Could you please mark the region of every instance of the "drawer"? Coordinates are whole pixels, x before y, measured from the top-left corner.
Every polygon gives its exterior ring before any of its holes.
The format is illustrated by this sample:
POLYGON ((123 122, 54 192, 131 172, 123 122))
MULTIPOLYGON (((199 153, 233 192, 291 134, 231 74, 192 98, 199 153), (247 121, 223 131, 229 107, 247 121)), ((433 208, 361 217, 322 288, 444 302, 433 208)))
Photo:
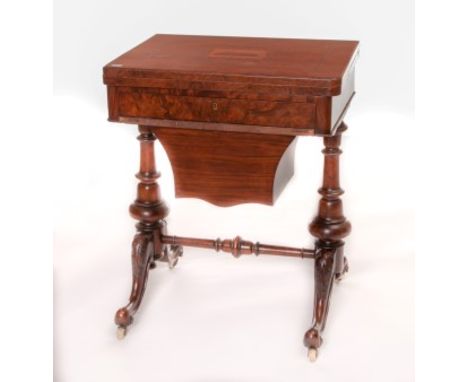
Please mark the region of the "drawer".
POLYGON ((149 88, 116 87, 114 103, 116 107, 116 117, 187 121, 265 126, 300 129, 310 129, 314 128, 316 110, 314 102, 296 102, 235 99, 166 94, 161 89, 149 88))

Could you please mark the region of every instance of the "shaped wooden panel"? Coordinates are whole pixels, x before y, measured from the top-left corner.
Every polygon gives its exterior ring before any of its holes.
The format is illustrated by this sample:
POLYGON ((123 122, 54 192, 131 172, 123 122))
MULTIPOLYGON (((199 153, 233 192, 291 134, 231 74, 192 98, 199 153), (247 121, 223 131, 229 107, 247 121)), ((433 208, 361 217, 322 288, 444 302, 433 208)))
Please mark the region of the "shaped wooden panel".
POLYGON ((219 206, 230 206, 243 203, 259 203, 272 205, 293 175, 294 171, 294 161, 295 137, 286 135, 272 135, 230 132, 208 131, 152 127, 167 153, 171 163, 174 175, 176 197, 188 197, 199 198, 219 206))

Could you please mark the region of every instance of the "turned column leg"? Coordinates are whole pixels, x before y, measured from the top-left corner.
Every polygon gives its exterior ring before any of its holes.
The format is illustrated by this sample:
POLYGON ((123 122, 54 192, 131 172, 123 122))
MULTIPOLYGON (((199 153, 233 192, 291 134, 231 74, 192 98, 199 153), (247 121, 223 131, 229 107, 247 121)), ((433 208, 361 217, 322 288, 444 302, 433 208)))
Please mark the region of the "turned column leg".
POLYGON ((319 209, 318 213, 309 226, 310 233, 317 238, 316 244, 317 254, 315 262, 315 288, 313 322, 312 327, 305 333, 304 344, 309 350, 309 358, 314 361, 318 354, 318 349, 322 342, 321 334, 325 327, 332 289, 334 280, 340 280, 349 267, 343 253, 344 243, 342 239, 350 233, 351 226, 344 216, 342 204, 340 197, 344 191, 340 188, 339 177, 339 161, 341 137, 342 132, 346 129, 346 125, 342 123, 334 136, 324 137, 324 161, 323 184, 319 191, 322 197, 319 203, 319 209))
POLYGON ((163 249, 161 242, 161 236, 165 227, 164 219, 168 214, 168 208, 161 198, 159 187, 156 180, 160 175, 156 170, 154 155, 154 143, 156 137, 149 127, 139 126, 140 134, 138 138, 140 142, 140 171, 135 175, 139 181, 137 188, 137 197, 129 209, 131 216, 139 221, 137 225, 137 231, 132 244, 132 288, 128 304, 117 311, 115 315, 115 322, 118 326, 117 336, 122 339, 125 335, 127 327, 132 323, 134 315, 138 309, 143 297, 148 276, 149 269, 155 266, 154 260, 161 256, 163 249))

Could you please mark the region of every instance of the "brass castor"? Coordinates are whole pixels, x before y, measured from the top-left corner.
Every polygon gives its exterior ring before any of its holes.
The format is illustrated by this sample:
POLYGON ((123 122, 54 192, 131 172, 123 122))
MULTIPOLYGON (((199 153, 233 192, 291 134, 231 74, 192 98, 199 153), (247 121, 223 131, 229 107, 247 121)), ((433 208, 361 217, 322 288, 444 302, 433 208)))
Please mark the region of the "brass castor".
POLYGON ((127 332, 127 328, 122 326, 118 326, 117 328, 116 335, 117 339, 121 340, 125 338, 127 332))
POLYGON ((318 356, 318 349, 313 347, 310 347, 308 350, 308 357, 311 362, 315 362, 318 356))

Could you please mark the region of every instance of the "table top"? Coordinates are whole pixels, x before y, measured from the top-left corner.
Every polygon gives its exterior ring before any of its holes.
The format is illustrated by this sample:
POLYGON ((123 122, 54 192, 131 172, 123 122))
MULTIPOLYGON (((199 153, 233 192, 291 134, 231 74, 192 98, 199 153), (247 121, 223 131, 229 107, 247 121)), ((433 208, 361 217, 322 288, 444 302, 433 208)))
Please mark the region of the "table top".
POLYGON ((266 38, 172 35, 157 34, 114 60, 104 67, 104 81, 117 78, 159 78, 185 80, 244 82, 251 84, 260 84, 317 87, 323 89, 329 89, 331 94, 340 94, 342 78, 358 53, 358 41, 266 38))

